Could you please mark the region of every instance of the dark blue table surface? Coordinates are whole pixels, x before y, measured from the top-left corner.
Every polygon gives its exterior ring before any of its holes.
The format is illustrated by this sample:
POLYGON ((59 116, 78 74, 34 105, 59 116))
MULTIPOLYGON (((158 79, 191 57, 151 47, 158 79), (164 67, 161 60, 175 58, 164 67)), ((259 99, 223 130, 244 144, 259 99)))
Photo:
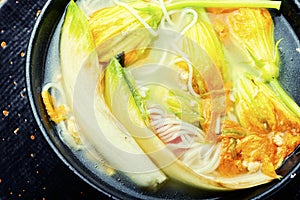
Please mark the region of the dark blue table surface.
MULTIPOLYGON (((25 61, 28 42, 35 22, 46 0, 8 0, 6 4, 0 9, 0 115, 0 199, 97 199, 104 199, 106 198, 79 178, 67 167, 63 163, 52 150, 43 137, 31 113, 26 91, 25 78, 25 61)), ((281 199, 300 199, 300 176, 296 176, 286 187, 279 191, 272 199, 276 200, 281 199)))

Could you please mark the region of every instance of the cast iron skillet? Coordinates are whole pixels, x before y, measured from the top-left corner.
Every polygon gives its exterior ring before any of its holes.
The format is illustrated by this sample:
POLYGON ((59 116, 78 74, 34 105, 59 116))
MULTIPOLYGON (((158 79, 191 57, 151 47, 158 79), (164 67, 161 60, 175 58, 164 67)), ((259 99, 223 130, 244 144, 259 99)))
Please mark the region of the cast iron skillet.
MULTIPOLYGON (((43 81, 47 51, 50 43, 51 37, 54 33, 56 27, 64 12, 66 6, 70 0, 49 0, 46 4, 39 17, 33 31, 28 48, 26 64, 26 81, 29 98, 33 113, 38 125, 50 146, 51 146, 61 160, 78 176, 100 192, 105 194, 109 197, 116 199, 214 199, 261 199, 269 197, 285 186, 300 170, 300 148, 297 148, 293 154, 286 160, 278 172, 284 178, 279 181, 275 181, 268 184, 247 189, 226 193, 206 192, 193 189, 187 189, 188 193, 176 188, 177 184, 170 186, 177 189, 175 190, 162 189, 157 194, 140 190, 125 177, 120 174, 110 177, 97 173, 90 167, 82 163, 78 157, 62 142, 54 128, 54 126, 49 120, 42 102, 40 94, 43 81)), ((280 49, 282 65, 280 73, 280 81, 285 89, 291 94, 298 104, 300 104, 300 66, 300 56, 296 49, 300 47, 299 41, 300 31, 300 6, 298 0, 286 0, 282 2, 281 11, 271 11, 274 18, 276 32, 275 35, 276 39, 285 38, 280 44, 280 49)))

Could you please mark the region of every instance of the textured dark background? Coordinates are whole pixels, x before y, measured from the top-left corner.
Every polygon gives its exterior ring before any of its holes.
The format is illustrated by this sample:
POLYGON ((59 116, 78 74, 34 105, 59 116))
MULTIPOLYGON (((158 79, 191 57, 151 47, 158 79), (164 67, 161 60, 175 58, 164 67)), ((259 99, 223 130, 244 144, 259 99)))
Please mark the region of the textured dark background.
MULTIPOLYGON (((34 24, 46 0, 9 0, 0 10, 0 112, 0 199, 97 199, 102 199, 106 198, 80 179, 67 167, 63 163, 52 150, 43 137, 31 113, 26 91, 25 80, 25 63, 26 51, 30 35, 34 24)), ((276 194, 272 199, 276 200, 281 199, 300 199, 300 176, 296 176, 287 186, 276 194)))

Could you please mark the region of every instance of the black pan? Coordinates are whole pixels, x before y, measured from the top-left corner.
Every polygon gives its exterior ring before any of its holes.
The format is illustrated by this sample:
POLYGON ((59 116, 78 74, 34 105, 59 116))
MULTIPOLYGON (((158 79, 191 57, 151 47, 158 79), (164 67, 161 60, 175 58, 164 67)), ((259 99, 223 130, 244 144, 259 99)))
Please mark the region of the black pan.
MULTIPOLYGON (((34 28, 29 44, 26 65, 26 80, 29 97, 33 113, 42 132, 49 144, 53 149, 61 160, 76 174, 82 179, 102 193, 113 199, 265 199, 275 194, 300 172, 300 162, 299 148, 286 160, 277 172, 284 177, 279 181, 274 181, 270 183, 252 188, 232 192, 220 193, 222 192, 215 193, 191 189, 184 190, 176 189, 176 191, 162 188, 159 192, 153 193, 141 190, 131 183, 121 173, 110 177, 97 173, 93 169, 82 162, 78 156, 65 145, 59 137, 53 125, 49 120, 42 102, 40 94, 44 76, 47 52, 51 38, 54 33, 56 27, 64 12, 65 8, 69 1, 67 0, 49 0, 46 4, 39 17, 34 28)), ((298 0, 286 0, 282 2, 281 11, 271 11, 274 18, 276 32, 275 33, 276 40, 284 38, 280 45, 280 49, 282 65, 280 73, 280 81, 283 86, 299 105, 300 103, 300 53, 295 50, 300 47, 299 41, 300 31, 300 5, 298 0)), ((176 184, 169 187, 176 187, 176 184)))

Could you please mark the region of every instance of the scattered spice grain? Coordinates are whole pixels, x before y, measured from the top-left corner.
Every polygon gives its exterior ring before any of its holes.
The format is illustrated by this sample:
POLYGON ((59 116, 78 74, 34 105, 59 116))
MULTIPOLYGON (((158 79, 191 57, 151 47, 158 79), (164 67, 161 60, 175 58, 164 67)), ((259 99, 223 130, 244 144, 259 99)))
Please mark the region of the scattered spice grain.
POLYGON ((33 136, 32 134, 30 137, 31 140, 34 140, 35 138, 34 134, 33 136))
POLYGON ((19 130, 19 128, 17 128, 14 130, 14 134, 17 134, 19 130))
POLYGON ((7 45, 5 41, 2 41, 1 44, 1 46, 3 49, 6 48, 6 44, 7 45))
POLYGON ((36 18, 37 17, 40 15, 41 11, 42 10, 37 10, 36 14, 36 18))
POLYGON ((9 111, 5 110, 3 110, 3 114, 6 118, 9 114, 9 111))

